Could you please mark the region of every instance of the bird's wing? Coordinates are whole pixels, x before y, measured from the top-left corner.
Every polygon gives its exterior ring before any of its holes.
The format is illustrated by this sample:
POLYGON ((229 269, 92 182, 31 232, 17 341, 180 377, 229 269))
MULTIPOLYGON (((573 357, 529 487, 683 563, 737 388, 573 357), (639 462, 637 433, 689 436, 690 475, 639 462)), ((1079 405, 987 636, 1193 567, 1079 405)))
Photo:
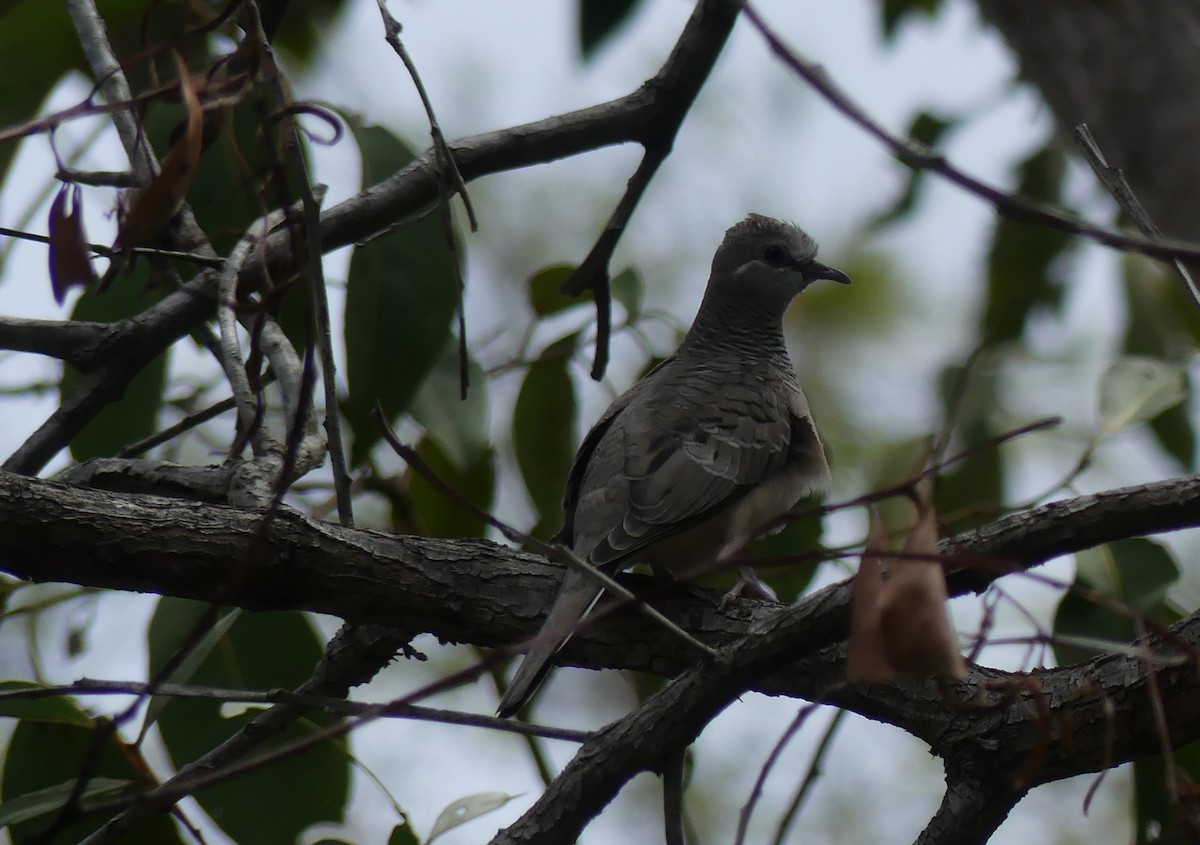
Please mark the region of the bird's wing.
POLYGON ((786 465, 794 426, 790 398, 764 380, 761 384, 711 368, 665 368, 613 415, 591 450, 578 487, 573 521, 575 549, 598 565, 620 561, 653 544, 710 519, 733 504, 786 465))

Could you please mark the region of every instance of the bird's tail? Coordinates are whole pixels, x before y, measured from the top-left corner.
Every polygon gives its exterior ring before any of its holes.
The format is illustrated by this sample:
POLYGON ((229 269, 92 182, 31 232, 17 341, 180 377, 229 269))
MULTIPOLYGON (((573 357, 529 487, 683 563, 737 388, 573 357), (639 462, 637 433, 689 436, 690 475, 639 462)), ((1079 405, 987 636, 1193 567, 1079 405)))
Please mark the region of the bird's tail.
POLYGON ((528 700, 540 685, 552 666, 552 659, 568 640, 598 600, 603 591, 595 585, 594 580, 570 567, 565 574, 563 583, 546 619, 530 647, 500 702, 497 710, 499 717, 513 716, 528 700))

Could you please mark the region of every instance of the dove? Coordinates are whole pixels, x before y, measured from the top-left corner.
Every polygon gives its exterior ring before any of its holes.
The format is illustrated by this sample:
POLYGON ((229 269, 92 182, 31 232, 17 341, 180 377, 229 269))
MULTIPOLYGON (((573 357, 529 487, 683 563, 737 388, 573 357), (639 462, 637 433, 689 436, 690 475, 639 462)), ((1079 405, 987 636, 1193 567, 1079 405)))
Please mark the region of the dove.
MULTIPOLYGON (((581 443, 566 484, 564 525, 555 539, 600 570, 612 575, 639 562, 675 577, 703 569, 751 540, 764 524, 790 509, 802 497, 825 494, 832 483, 827 459, 785 345, 781 321, 792 299, 817 279, 849 283, 847 275, 816 261, 817 242, 795 225, 753 213, 727 231, 713 258, 710 277, 696 318, 676 351, 613 402, 581 443)), ((553 658, 603 594, 603 588, 585 573, 568 567, 554 603, 498 706, 500 716, 512 716, 528 701, 551 667, 553 658)), ((744 569, 740 586, 754 576, 744 569)))

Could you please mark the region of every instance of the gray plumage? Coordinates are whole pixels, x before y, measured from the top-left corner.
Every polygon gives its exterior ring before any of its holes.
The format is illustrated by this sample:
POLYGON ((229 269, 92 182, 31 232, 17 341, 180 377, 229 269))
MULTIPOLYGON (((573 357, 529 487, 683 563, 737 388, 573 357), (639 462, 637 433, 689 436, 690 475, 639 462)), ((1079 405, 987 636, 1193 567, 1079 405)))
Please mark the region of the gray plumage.
MULTIPOLYGON (((818 278, 848 283, 846 275, 817 262, 815 241, 795 225, 753 214, 727 231, 714 257, 709 282, 694 323, 675 353, 614 401, 581 444, 569 477, 564 501, 565 523, 558 537, 579 556, 611 574, 640 561, 679 577, 707 565, 749 538, 761 525, 789 509, 803 496, 825 493, 830 483, 827 461, 783 341, 782 317, 793 297, 818 278)), ((585 575, 569 568, 554 604, 498 707, 500 715, 512 715, 527 701, 548 670, 554 656, 603 592, 585 575)))

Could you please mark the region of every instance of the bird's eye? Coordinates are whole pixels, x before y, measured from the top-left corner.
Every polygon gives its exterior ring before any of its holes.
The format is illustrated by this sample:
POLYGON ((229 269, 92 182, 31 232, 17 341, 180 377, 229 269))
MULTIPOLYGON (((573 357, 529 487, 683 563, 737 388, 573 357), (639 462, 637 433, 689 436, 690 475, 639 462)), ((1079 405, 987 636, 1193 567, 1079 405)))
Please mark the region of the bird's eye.
POLYGON ((763 258, 767 264, 773 267, 783 267, 787 262, 788 257, 786 251, 778 245, 773 244, 766 247, 763 252, 763 258))

